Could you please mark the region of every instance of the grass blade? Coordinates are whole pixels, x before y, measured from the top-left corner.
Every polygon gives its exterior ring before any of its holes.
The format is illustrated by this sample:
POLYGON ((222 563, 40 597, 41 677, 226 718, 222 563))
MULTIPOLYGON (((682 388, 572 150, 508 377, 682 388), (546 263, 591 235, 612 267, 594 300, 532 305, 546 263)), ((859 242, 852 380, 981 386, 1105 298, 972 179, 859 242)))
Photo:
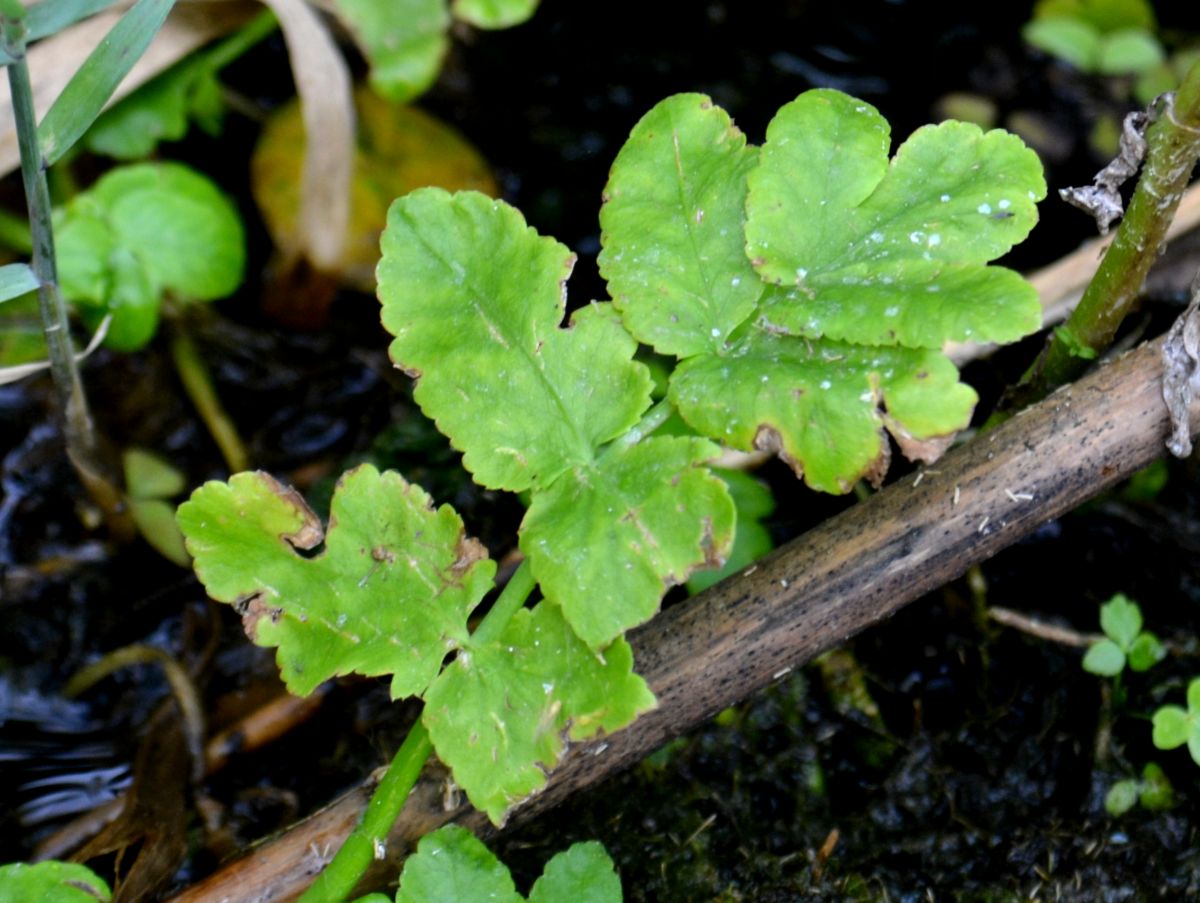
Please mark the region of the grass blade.
POLYGON ((53 164, 79 139, 96 118, 123 78, 141 56, 173 6, 174 0, 140 0, 122 17, 86 60, 51 107, 39 126, 39 139, 45 166, 53 164))

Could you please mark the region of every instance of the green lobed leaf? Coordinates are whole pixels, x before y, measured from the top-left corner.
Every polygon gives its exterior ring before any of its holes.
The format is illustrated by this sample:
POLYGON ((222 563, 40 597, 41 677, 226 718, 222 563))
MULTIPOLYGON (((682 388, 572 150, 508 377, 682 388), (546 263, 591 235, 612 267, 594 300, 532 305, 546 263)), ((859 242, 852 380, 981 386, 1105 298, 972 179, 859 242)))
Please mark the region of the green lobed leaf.
POLYGON ((1138 782, 1134 780, 1123 780, 1115 783, 1106 794, 1105 801, 1105 809, 1110 816, 1118 817, 1128 812, 1137 803, 1139 787, 1138 782))
POLYGON ((529 903, 620 903, 623 898, 621 883, 611 859, 602 845, 594 841, 574 843, 569 849, 555 855, 547 864, 542 875, 534 884, 529 895, 529 903))
POLYGON ((1189 711, 1200 721, 1200 678, 1195 678, 1189 682, 1186 697, 1189 711))
POLYGON ((1099 60, 1102 35, 1096 27, 1077 18, 1065 16, 1052 16, 1029 21, 1022 30, 1022 38, 1030 45, 1052 56, 1065 61, 1085 73, 1095 72, 1099 60))
POLYGON ((120 167, 109 172, 88 190, 75 197, 64 209, 56 211, 55 224, 60 282, 65 298, 94 309, 96 321, 106 313, 114 314, 106 344, 120 350, 137 350, 155 334, 164 291, 186 301, 210 301, 232 294, 242 280, 245 263, 245 234, 235 207, 208 178, 180 164, 163 163, 120 167))
POLYGON ((736 512, 734 540, 725 564, 720 568, 697 571, 686 581, 689 594, 696 594, 753 563, 773 549, 774 542, 770 532, 760 520, 772 513, 775 507, 774 498, 769 488, 750 474, 735 470, 716 470, 717 474, 728 487, 736 512))
POLYGON ((244 230, 234 205, 209 178, 181 164, 159 163, 123 167, 110 171, 87 192, 102 209, 118 243, 133 251, 157 282, 186 301, 213 301, 231 294, 242 281, 245 262, 244 230))
POLYGON ((653 437, 604 457, 596 465, 576 467, 535 494, 521 527, 520 544, 547 599, 559 605, 576 634, 593 648, 603 647, 629 629, 652 618, 666 589, 685 580, 694 568, 720 565, 733 539, 735 510, 723 483, 699 465, 719 454, 719 448, 707 440, 684 437, 653 437))
POLYGON ((1129 664, 1131 669, 1136 672, 1145 672, 1166 657, 1166 650, 1155 634, 1148 632, 1142 632, 1135 639, 1128 650, 1129 664))
POLYGON ((1148 762, 1143 769, 1139 790, 1140 803, 1146 808, 1152 810, 1163 810, 1171 808, 1174 804, 1174 792, 1170 781, 1163 769, 1156 762, 1148 762))
POLYGON ((669 397, 692 427, 736 448, 776 450, 811 487, 828 492, 847 492, 861 476, 880 476, 888 461, 883 431, 886 426, 909 458, 932 458, 942 451, 942 441, 967 425, 977 396, 971 388, 957 381, 957 369, 938 351, 898 348, 875 348, 823 341, 808 343, 751 330, 723 356, 694 357, 682 363, 673 376, 669 397))
POLYGON ((764 286, 746 258, 742 239, 747 173, 756 165, 757 153, 734 126, 727 113, 701 94, 678 94, 659 103, 639 121, 613 164, 600 217, 603 247, 597 262, 628 330, 661 353, 687 357, 704 352, 718 352, 734 329, 751 315, 764 286))
POLYGON ((1155 747, 1165 750, 1175 749, 1187 742, 1191 726, 1188 712, 1178 705, 1165 705, 1156 710, 1152 718, 1152 741, 1155 747))
POLYGON ((467 641, 467 617, 490 587, 495 567, 480 544, 464 535, 461 519, 448 505, 434 511, 427 493, 394 474, 363 465, 345 474, 335 490, 327 533, 300 496, 262 472, 235 474, 228 483, 208 482, 179 508, 178 519, 199 577, 212 599, 236 605, 248 635, 258 646, 275 646, 283 679, 292 692, 305 696, 323 681, 341 674, 392 675, 392 697, 422 694, 438 673, 445 655, 467 641))
POLYGON ((38 135, 44 167, 57 162, 79 139, 95 120, 119 84, 145 51, 173 6, 175 0, 139 0, 118 21, 75 73, 39 124, 38 135))
POLYGON ((1126 654, 1118 645, 1111 640, 1106 639, 1097 642, 1090 647, 1083 658, 1082 666, 1085 671, 1099 676, 1112 677, 1117 675, 1124 669, 1126 662, 1126 654))
POLYGON ((536 10, 539 0, 453 0, 452 10, 455 17, 482 29, 500 29, 520 24, 528 20, 536 10))
POLYGON ((334 9, 353 35, 370 64, 370 84, 379 94, 396 103, 408 102, 425 92, 435 80, 449 46, 450 15, 445 0, 335 0, 334 9))
POLYGON ((580 740, 620 729, 654 706, 654 698, 643 680, 632 671, 632 649, 620 638, 599 654, 576 637, 557 606, 545 601, 515 614, 496 643, 469 642, 427 691, 422 717, 440 759, 447 764, 473 804, 499 825, 510 807, 545 786, 546 775, 563 753, 565 739, 580 740))
POLYGON ((1117 75, 1138 74, 1149 71, 1164 61, 1166 56, 1163 46, 1154 35, 1142 29, 1134 28, 1117 31, 1106 35, 1100 44, 1097 62, 1097 72, 1106 75, 1117 75))
POLYGON ((1100 621, 1103 632, 1123 650, 1128 650, 1141 630, 1143 621, 1139 606, 1123 594, 1117 594, 1100 607, 1100 621))
POLYGON ((16 863, 0 866, 0 903, 94 903, 98 901, 108 901, 111 897, 111 891, 106 882, 82 864, 53 861, 45 861, 34 864, 16 863))
POLYGON ((396 337, 389 348, 392 359, 419 380, 414 394, 422 409, 464 454, 464 466, 486 487, 517 491, 548 484, 567 469, 592 462, 597 447, 629 430, 649 404, 650 378, 645 367, 631 360, 637 345, 603 304, 578 310, 569 329, 558 328, 564 313, 564 284, 575 259, 559 242, 538 236, 514 208, 472 191, 450 195, 438 188, 418 189, 392 203, 381 242, 383 255, 377 273, 384 326, 396 337))
POLYGON ((416 853, 406 860, 395 899, 396 903, 480 903, 521 903, 523 897, 517 892, 508 869, 469 831, 457 825, 447 825, 425 835, 419 842, 416 853))
POLYGON ((1152 31, 1157 27, 1154 11, 1150 0, 1039 0, 1034 9, 1033 15, 1036 19, 1062 17, 1074 18, 1088 23, 1104 33, 1125 28, 1141 28, 1152 31))
POLYGON ((940 347, 945 341, 1011 341, 1038 329, 1042 318, 1035 290, 1015 273, 984 265, 1023 239, 1036 221, 1035 202, 1046 195, 1038 157, 1015 136, 999 130, 985 133, 972 123, 948 122, 918 129, 888 162, 889 125, 872 106, 832 90, 812 90, 783 107, 769 125, 758 167, 749 174, 746 232, 747 251, 762 278, 793 290, 773 293, 763 317, 776 330, 870 344, 940 347))

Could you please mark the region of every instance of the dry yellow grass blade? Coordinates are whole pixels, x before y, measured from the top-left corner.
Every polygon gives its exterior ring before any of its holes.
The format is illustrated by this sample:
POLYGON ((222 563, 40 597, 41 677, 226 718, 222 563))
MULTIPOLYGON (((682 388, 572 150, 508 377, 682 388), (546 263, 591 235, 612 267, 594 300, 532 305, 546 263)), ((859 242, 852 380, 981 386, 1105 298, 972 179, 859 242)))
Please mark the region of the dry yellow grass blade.
POLYGON ((312 8, 303 0, 264 0, 279 20, 289 52, 294 79, 302 107, 307 141, 301 188, 301 236, 303 249, 311 263, 321 270, 334 270, 341 259, 349 218, 351 181, 355 151, 355 127, 351 80, 346 63, 328 31, 312 8))

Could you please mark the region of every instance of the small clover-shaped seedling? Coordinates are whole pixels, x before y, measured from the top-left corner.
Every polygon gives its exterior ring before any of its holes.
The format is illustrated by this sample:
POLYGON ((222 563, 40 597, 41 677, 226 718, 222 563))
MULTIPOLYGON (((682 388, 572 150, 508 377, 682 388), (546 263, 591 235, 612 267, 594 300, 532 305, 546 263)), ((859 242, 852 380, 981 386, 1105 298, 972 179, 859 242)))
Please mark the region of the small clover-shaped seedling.
POLYGON ((1200 766, 1200 678, 1194 678, 1189 684, 1187 690, 1187 709, 1174 705, 1161 706, 1154 714, 1152 721, 1153 726, 1152 741, 1158 749, 1169 750, 1186 744, 1194 761, 1200 766))
POLYGON ((42 903, 92 903, 111 900, 111 891, 106 882, 82 864, 53 861, 46 861, 33 864, 17 863, 0 866, 0 903, 28 903, 33 900, 42 903))
POLYGON ((456 19, 482 29, 501 29, 525 22, 536 10, 539 0, 389 0, 335 0, 332 10, 342 21, 353 36, 370 66, 370 83, 378 93, 396 103, 411 101, 428 89, 436 78, 449 45, 452 20, 456 19))
POLYGON ((1083 661, 1083 668, 1093 674, 1110 677, 1120 674, 1126 666, 1137 673, 1147 671, 1165 657, 1166 651, 1155 634, 1142 630, 1143 621, 1139 606, 1122 594, 1118 594, 1101 607, 1100 619, 1105 638, 1094 643, 1085 655, 1083 661))
MULTIPOLYGON (((623 899, 620 881, 610 857, 598 842, 580 842, 554 856, 534 884, 527 898, 517 891, 508 869, 470 831, 455 825, 449 825, 425 835, 418 844, 417 852, 406 861, 394 903, 477 903, 482 900, 497 903, 618 903, 623 899)), ((392 903, 385 895, 375 894, 356 903, 392 903)))
POLYGON ((639 441, 634 426, 650 404, 651 378, 647 368, 632 358, 637 347, 610 304, 591 304, 577 311, 564 329, 564 286, 575 257, 560 243, 538 235, 511 206, 471 191, 451 195, 432 187, 415 191, 393 203, 383 238, 378 280, 384 326, 396 337, 389 348, 392 359, 418 380, 414 398, 463 456, 476 481, 491 488, 531 492, 530 506, 520 531, 520 544, 547 599, 560 607, 576 635, 598 650, 632 627, 651 618, 668 586, 683 582, 694 569, 721 563, 732 539, 734 510, 724 485, 701 465, 720 451, 713 443, 698 437, 650 436, 639 441))
POLYGON ((1150 762, 1144 766, 1140 779, 1132 778, 1116 782, 1105 796, 1105 808, 1109 815, 1116 817, 1123 815, 1139 803, 1147 810, 1159 811, 1171 808, 1174 804, 1174 792, 1168 777, 1158 763, 1150 762))
POLYGON ((1161 63, 1165 54, 1162 46, 1154 34, 1156 26, 1153 6, 1146 0, 1123 0, 1115 3, 1110 0, 1043 0, 1034 7, 1034 17, 1021 31, 1027 43, 1074 66, 1082 72, 1106 75, 1126 75, 1146 72, 1161 63))
POLYGON ((844 493, 862 476, 881 479, 887 463, 886 429, 910 458, 932 461, 968 421, 977 398, 939 348, 950 340, 1012 341, 1041 325, 1036 292, 1016 273, 986 264, 1024 238, 1036 219, 1034 203, 1046 193, 1037 158, 1014 136, 957 122, 919 129, 888 162, 889 126, 873 107, 835 91, 816 89, 783 107, 772 122, 762 149, 750 147, 724 111, 700 94, 677 95, 658 104, 638 123, 613 166, 601 215, 603 249, 598 262, 625 324, 638 339, 682 360, 671 379, 669 397, 693 429, 735 448, 777 451, 813 488, 844 493))
POLYGON ((105 341, 110 347, 128 351, 143 347, 157 331, 162 303, 167 295, 184 302, 217 300, 231 294, 241 282, 245 263, 244 229, 234 206, 208 178, 178 163, 138 164, 114 169, 56 214, 55 233, 59 274, 64 296, 81 306, 85 314, 97 321, 111 313, 112 321, 105 341))

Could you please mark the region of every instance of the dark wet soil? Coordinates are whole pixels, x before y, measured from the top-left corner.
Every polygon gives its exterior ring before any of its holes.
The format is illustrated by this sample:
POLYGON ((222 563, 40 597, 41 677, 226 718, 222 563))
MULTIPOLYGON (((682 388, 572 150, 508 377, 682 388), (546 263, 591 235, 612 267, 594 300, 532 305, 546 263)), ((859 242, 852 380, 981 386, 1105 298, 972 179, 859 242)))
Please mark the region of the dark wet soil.
MULTIPOLYGON (((838 655, 730 711, 621 776, 502 840, 499 851, 528 885, 550 854, 576 839, 600 839, 616 859, 630 900, 1178 900, 1200 896, 1197 769, 1184 752, 1160 753, 1149 744, 1148 713, 1164 701, 1178 701, 1195 668, 1200 594, 1200 502, 1194 466, 1174 461, 1158 494, 1120 490, 1053 524, 983 566, 976 582, 959 581, 850 642, 838 655), (1001 605, 1094 633, 1099 604, 1117 591, 1140 601, 1148 624, 1179 653, 1118 689, 1081 671, 1080 651, 997 627, 983 616, 987 605, 1001 605), (1107 817, 1103 794, 1152 759, 1165 767, 1178 799, 1172 810, 1107 817)), ((458 126, 496 165, 506 197, 580 255, 570 293, 575 304, 604 294, 595 266, 598 202, 611 160, 637 118, 665 95, 685 89, 708 92, 756 142, 776 108, 813 84, 842 88, 880 107, 900 138, 930 118, 940 96, 970 90, 994 99, 1001 116, 1034 109, 1064 135, 1048 177, 1053 187, 1085 182, 1097 166, 1081 137, 1096 109, 1120 101, 1022 49, 1018 34, 1027 6, 882 0, 585 4, 546 0, 533 22, 503 34, 464 33, 426 106, 458 126)), ((92 520, 47 414, 46 385, 33 381, 0 390, 0 837, 10 858, 21 858, 65 819, 125 787, 146 714, 167 692, 160 672, 147 666, 120 673, 75 703, 56 695, 72 672, 101 653, 135 641, 157 645, 186 660, 200 659, 216 617, 220 639, 202 682, 215 720, 276 690, 270 653, 247 644, 231 611, 211 612, 192 577, 140 548, 112 549, 92 520)), ((454 455, 410 404, 405 379, 385 360, 386 341, 370 298, 339 297, 328 329, 318 334, 279 329, 257 311, 258 277, 236 297, 190 325, 257 465, 304 486, 320 511, 334 475, 355 460, 396 467, 457 508, 498 559, 510 551, 519 508, 514 499, 472 486, 454 455)), ((399 740, 406 717, 373 682, 347 681, 337 686, 319 715, 275 747, 243 756, 204 787, 223 809, 221 842, 197 843, 177 882, 200 876, 222 855, 305 814, 382 763, 399 740)), ((121 442, 162 450, 196 482, 224 475, 216 450, 184 401, 161 340, 144 354, 94 356, 84 375, 104 431, 121 442)), ((265 268, 269 249, 248 197, 245 165, 256 127, 235 117, 221 145, 199 136, 166 151, 212 171, 238 196, 252 232, 252 257, 265 268)), ((778 465, 763 470, 781 503, 770 525, 781 543, 850 502, 807 493, 778 465)), ((1038 231, 1007 263, 1026 270, 1055 259, 1089 234, 1083 216, 1047 201, 1038 231)), ((288 92, 278 40, 232 68, 230 78, 252 99, 270 107, 288 92)), ((967 373, 989 399, 1023 366, 1029 344, 967 373)), ((1177 283, 1155 286, 1147 329, 1161 329, 1181 301, 1177 283)), ((1200 30, 1194 7, 1184 2, 1159 9, 1165 24, 1200 30)))

